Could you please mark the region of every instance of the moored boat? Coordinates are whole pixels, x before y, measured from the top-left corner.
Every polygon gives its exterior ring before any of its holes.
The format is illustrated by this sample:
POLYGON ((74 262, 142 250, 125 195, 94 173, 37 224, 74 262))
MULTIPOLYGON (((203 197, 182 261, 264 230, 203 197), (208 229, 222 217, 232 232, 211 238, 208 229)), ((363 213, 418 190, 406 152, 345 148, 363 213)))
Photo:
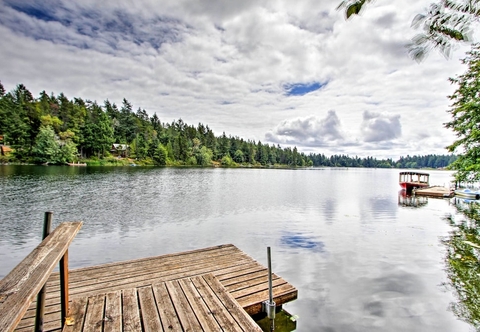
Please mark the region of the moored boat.
POLYGON ((458 196, 463 198, 479 200, 480 198, 480 190, 474 190, 466 188, 461 188, 463 189, 459 189, 455 190, 455 196, 458 196))
POLYGON ((400 172, 399 177, 399 182, 400 186, 408 192, 415 188, 421 188, 428 187, 429 185, 429 174, 420 172, 404 171, 406 172, 400 172))

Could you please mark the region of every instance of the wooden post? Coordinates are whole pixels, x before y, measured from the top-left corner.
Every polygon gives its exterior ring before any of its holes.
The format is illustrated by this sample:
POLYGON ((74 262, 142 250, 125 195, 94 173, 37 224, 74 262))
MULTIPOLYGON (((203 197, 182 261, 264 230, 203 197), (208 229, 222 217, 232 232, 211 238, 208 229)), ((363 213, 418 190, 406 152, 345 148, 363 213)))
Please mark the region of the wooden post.
MULTIPOLYGON (((46 289, 46 285, 44 285, 40 291, 37 296, 36 312, 35 323, 35 332, 43 332, 44 316, 45 301, 46 289)), ((45 212, 44 219, 44 224, 42 237, 42 241, 50 234, 51 224, 53 212, 45 212)))
POLYGON ((63 328, 67 317, 69 313, 69 291, 68 287, 69 284, 68 279, 69 275, 68 264, 68 248, 64 255, 60 261, 60 280, 61 302, 61 323, 63 328))

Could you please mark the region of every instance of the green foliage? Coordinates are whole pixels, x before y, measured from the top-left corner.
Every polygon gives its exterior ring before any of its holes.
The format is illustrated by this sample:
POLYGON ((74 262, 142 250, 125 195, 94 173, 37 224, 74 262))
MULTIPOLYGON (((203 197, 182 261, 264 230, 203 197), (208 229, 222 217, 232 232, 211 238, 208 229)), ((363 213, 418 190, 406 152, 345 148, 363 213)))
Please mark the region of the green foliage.
POLYGON ((195 153, 194 157, 196 158, 197 164, 203 166, 207 166, 211 165, 213 154, 211 150, 204 146, 202 146, 202 147, 196 150, 195 153))
POLYGON ((308 156, 312 162, 314 167, 315 166, 346 167, 389 168, 395 167, 396 168, 445 168, 458 158, 453 155, 437 155, 411 156, 401 157, 396 161, 389 159, 378 160, 371 157, 362 158, 356 157, 351 157, 344 155, 335 155, 328 157, 322 154, 312 154, 308 156))
POLYGON ((191 156, 186 160, 185 164, 189 166, 195 166, 197 165, 197 161, 195 157, 196 156, 191 156))
POLYGON ((70 140, 68 140, 63 143, 65 144, 60 145, 60 151, 58 161, 58 163, 62 163, 61 164, 74 161, 78 159, 77 156, 77 148, 75 143, 70 140))
POLYGON ((167 157, 168 153, 166 148, 161 144, 159 144, 156 149, 153 158, 155 165, 163 166, 166 165, 167 161, 167 157))
POLYGON ((474 182, 480 180, 480 94, 480 45, 477 44, 472 46, 471 50, 462 62, 468 66, 467 70, 464 74, 452 79, 451 82, 457 85, 457 89, 450 98, 453 102, 449 111, 452 116, 452 120, 445 124, 446 128, 450 128, 456 133, 457 139, 447 149, 451 152, 459 151, 459 158, 449 167, 457 171, 456 175, 456 179, 461 182, 474 182))
POLYGON ((221 164, 222 166, 231 167, 237 166, 236 164, 229 155, 224 155, 221 160, 221 164))
POLYGON ((26 87, 20 84, 12 92, 0 94, 0 134, 4 135, 14 150, 13 157, 20 161, 30 161, 34 156, 36 162, 60 163, 78 160, 78 155, 90 165, 129 165, 131 161, 109 157, 113 143, 129 145, 130 157, 136 158, 135 163, 175 166, 188 165, 210 166, 220 164, 227 167, 233 167, 239 165, 261 167, 287 167, 322 166, 351 167, 410 167, 415 161, 418 167, 444 167, 448 161, 428 166, 441 158, 436 156, 429 164, 419 160, 406 159, 407 165, 402 161, 398 165, 391 160, 377 160, 370 157, 361 159, 344 156, 336 156, 326 157, 322 154, 311 154, 307 156, 295 148, 275 146, 223 134, 217 138, 208 125, 199 124, 195 126, 184 123, 181 119, 168 123, 162 123, 156 114, 149 117, 146 111, 140 108, 134 113, 132 105, 124 98, 120 109, 107 99, 102 107, 95 102, 78 98, 68 99, 62 92, 59 96, 49 95, 42 90, 38 99, 34 99, 26 87), (38 135, 41 129, 43 134, 38 135))
POLYGON ((75 144, 68 138, 64 140, 60 140, 56 135, 52 127, 50 126, 41 126, 38 134, 35 140, 35 144, 32 150, 33 158, 34 162, 39 163, 58 164, 62 164, 76 160, 77 149, 75 144))
POLYGON ((52 163, 57 164, 60 157, 60 147, 55 136, 54 130, 49 126, 42 126, 36 138, 35 144, 32 151, 34 160, 37 163, 52 163))
POLYGON ((55 135, 55 132, 51 126, 41 126, 38 134, 35 140, 35 144, 32 150, 33 158, 34 162, 42 164, 46 163, 51 164, 62 164, 76 160, 77 146, 68 138, 61 140, 55 135))
POLYGON ((362 9, 367 0, 343 0, 337 8, 338 9, 345 8, 345 14, 347 19, 351 17, 353 15, 358 15, 362 9))
POLYGON ((112 144, 114 143, 114 136, 113 138, 114 131, 111 120, 98 104, 94 102, 89 107, 90 112, 88 113, 82 130, 83 140, 83 147, 89 155, 105 156, 110 149, 112 144))
POLYGON ((237 149, 234 154, 234 156, 233 158, 235 162, 239 163, 243 163, 244 161, 244 153, 241 151, 243 150, 237 149))
MULTIPOLYGON (((412 58, 419 61, 423 59, 432 48, 438 49, 445 57, 449 57, 456 42, 467 42, 471 40, 472 30, 472 24, 477 23, 480 15, 480 1, 476 0, 437 0, 437 2, 431 2, 426 12, 416 15, 412 22, 412 27, 424 30, 416 35, 408 46, 409 52, 412 58)), ((367 3, 373 2, 373 0, 342 0, 336 9, 344 9, 347 19, 360 13, 367 3)))
POLYGON ((477 331, 480 330, 480 277, 480 265, 478 261, 478 257, 480 253, 480 207, 476 202, 467 206, 457 205, 458 213, 455 217, 451 215, 448 219, 452 228, 452 233, 442 241, 446 248, 446 255, 445 259, 446 267, 446 271, 450 285, 456 293, 456 297, 457 301, 451 304, 451 311, 461 319, 472 325, 477 331))

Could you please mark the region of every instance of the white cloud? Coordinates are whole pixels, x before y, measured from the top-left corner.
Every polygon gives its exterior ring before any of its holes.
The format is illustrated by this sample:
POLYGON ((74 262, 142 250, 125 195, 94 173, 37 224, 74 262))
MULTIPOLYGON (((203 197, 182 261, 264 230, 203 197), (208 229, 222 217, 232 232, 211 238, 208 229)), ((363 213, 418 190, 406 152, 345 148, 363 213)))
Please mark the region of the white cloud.
POLYGON ((371 155, 381 157, 394 157, 404 154, 447 153, 443 148, 451 142, 453 135, 442 126, 449 118, 447 97, 454 89, 446 79, 464 71, 458 60, 468 47, 461 48, 456 54, 457 59, 447 61, 434 52, 422 65, 410 60, 404 46, 415 33, 410 27, 411 18, 424 8, 422 4, 414 0, 400 2, 379 1, 370 6, 363 15, 347 22, 341 12, 335 10, 337 3, 329 1, 278 1, 166 0, 161 2, 150 0, 136 1, 106 1, 86 0, 79 2, 57 0, 53 3, 36 0, 16 1, 2 0, 0 4, 0 33, 2 37, 0 79, 7 90, 22 82, 35 96, 42 90, 102 102, 106 99, 119 104, 123 98, 168 122, 180 118, 190 124, 207 123, 218 135, 223 132, 248 139, 294 144, 301 150, 330 154, 371 155), (283 88, 289 84, 308 84, 312 82, 328 82, 328 86, 302 96, 286 97, 283 88))
POLYGON ((384 115, 377 113, 366 111, 363 114, 363 121, 361 127, 363 138, 365 142, 379 142, 390 141, 397 138, 401 138, 401 130, 400 115, 384 115))
POLYGON ((273 131, 267 133, 265 136, 266 142, 315 147, 320 147, 338 145, 351 145, 351 143, 347 143, 342 132, 340 120, 334 110, 329 110, 325 118, 319 119, 314 116, 302 119, 300 118, 282 121, 273 131))

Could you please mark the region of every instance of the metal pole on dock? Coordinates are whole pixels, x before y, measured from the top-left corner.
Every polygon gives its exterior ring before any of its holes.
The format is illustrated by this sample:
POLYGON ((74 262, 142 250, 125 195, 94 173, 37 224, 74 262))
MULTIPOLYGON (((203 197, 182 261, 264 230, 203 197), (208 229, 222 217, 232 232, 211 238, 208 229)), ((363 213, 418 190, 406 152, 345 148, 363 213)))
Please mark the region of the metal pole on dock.
MULTIPOLYGON (((44 285, 40 291, 37 296, 36 312, 35 323, 35 332, 43 332, 44 328, 44 311, 45 305, 46 285, 44 285)), ((42 237, 42 241, 50 234, 52 217, 53 212, 45 212, 44 219, 43 233, 42 237)))
POLYGON ((263 302, 263 311, 267 313, 267 317, 269 318, 271 322, 270 326, 270 330, 273 331, 275 330, 275 323, 274 325, 275 313, 276 305, 274 301, 273 300, 273 291, 272 278, 271 257, 271 248, 267 247, 268 272, 268 280, 269 296, 269 300, 263 302))
POLYGON ((269 289, 269 302, 271 303, 273 302, 273 298, 272 281, 272 277, 271 258, 271 248, 269 247, 267 247, 267 253, 268 267, 268 271, 269 289))

